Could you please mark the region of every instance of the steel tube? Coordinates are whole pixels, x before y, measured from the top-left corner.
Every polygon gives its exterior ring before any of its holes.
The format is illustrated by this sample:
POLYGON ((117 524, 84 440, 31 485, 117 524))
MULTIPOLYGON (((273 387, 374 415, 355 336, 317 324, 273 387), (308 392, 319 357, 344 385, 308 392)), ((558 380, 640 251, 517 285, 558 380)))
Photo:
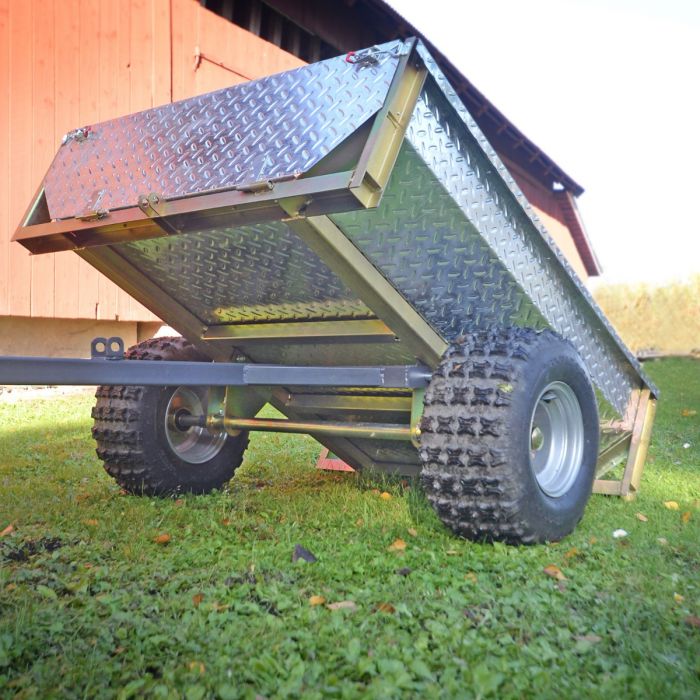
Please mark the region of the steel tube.
POLYGON ((397 365, 393 366, 305 366, 222 363, 104 359, 84 359, 0 356, 0 384, 15 385, 132 385, 155 386, 323 386, 401 388, 412 388, 426 386, 431 372, 426 367, 397 365))
POLYGON ((310 434, 328 436, 349 437, 363 439, 401 440, 411 440, 411 431, 409 427, 392 424, 325 422, 310 422, 279 419, 239 418, 220 418, 212 417, 207 422, 209 429, 219 429, 223 426, 227 432, 237 434, 241 431, 248 431, 252 430, 261 431, 310 434))

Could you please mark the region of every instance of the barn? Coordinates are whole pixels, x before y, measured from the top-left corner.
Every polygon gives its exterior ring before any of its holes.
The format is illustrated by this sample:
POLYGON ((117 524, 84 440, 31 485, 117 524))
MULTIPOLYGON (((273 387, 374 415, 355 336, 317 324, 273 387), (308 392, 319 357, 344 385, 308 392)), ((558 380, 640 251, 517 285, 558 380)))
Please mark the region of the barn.
MULTIPOLYGON (((80 127, 267 75, 392 39, 422 34, 387 4, 378 0, 123 0, 108 3, 98 0, 0 0, 0 353, 20 355, 85 356, 92 337, 120 335, 128 345, 152 335, 161 325, 158 318, 71 252, 34 256, 10 240, 66 132, 80 127)), ((583 188, 513 124, 427 39, 423 37, 454 87, 579 276, 584 280, 601 272, 588 238, 575 203, 583 188)))

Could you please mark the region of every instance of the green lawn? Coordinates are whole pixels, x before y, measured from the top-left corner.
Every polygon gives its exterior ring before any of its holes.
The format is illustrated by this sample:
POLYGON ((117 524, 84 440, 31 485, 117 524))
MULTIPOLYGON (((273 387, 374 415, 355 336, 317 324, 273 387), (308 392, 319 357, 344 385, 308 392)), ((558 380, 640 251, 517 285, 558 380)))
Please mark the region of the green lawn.
POLYGON ((700 571, 700 361, 666 359, 646 366, 664 393, 640 496, 635 503, 594 496, 579 529, 562 543, 526 548, 473 544, 446 533, 416 488, 367 476, 316 473, 314 465, 318 447, 310 438, 256 434, 245 462, 227 492, 171 501, 123 496, 98 465, 89 431, 91 398, 83 396, 0 405, 0 531, 11 523, 15 530, 0 538, 0 697, 183 697, 187 698, 324 697, 553 697, 700 697, 700 687, 700 571), (291 562, 296 543, 314 552, 318 562, 291 562), (558 567, 566 578, 560 581, 543 573, 549 564, 558 567), (334 611, 326 605, 344 601, 355 605, 334 611), (620 527, 630 534, 620 540, 611 535, 620 527), (325 597, 325 604, 310 605, 311 596, 325 597), (158 535, 169 535, 169 543, 157 544, 158 535), (665 500, 678 503, 677 511, 664 506, 665 500))

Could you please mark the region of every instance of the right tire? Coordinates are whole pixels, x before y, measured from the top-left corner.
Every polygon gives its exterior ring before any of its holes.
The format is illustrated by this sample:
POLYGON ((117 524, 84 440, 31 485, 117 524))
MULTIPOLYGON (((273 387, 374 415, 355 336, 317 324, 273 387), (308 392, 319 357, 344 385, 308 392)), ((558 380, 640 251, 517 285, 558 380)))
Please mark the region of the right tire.
POLYGON ((592 489, 598 453, 599 428, 596 396, 583 363, 572 344, 550 331, 513 328, 473 333, 447 350, 426 391, 420 436, 421 478, 426 494, 442 521, 457 534, 476 541, 498 540, 513 544, 528 544, 559 540, 572 531, 581 518, 592 489))
MULTIPOLYGON (((241 463, 248 443, 248 432, 232 437, 223 432, 213 434, 200 427, 179 428, 176 418, 180 413, 206 414, 212 390, 207 387, 140 386, 99 386, 96 393, 97 401, 92 413, 94 421, 92 434, 97 444, 96 454, 103 461, 105 470, 128 492, 139 495, 162 496, 184 493, 207 493, 226 484, 241 463)), ((176 361, 211 361, 184 338, 172 337, 147 340, 129 349, 126 354, 127 360, 176 361)))

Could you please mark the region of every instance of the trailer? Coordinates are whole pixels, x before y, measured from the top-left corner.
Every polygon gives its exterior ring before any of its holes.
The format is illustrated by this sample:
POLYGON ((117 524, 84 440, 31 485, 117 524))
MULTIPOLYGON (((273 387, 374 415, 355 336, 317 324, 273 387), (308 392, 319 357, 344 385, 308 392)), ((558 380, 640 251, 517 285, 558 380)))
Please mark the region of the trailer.
POLYGON ((590 296, 421 42, 413 39, 385 44, 68 133, 13 239, 35 254, 73 250, 182 335, 146 341, 126 351, 119 338, 96 338, 89 359, 0 358, 0 383, 98 384, 93 433, 104 468, 126 490, 139 494, 203 493, 226 484, 243 458, 250 430, 308 433, 354 468, 419 476, 426 494, 442 521, 459 536, 529 544, 559 539, 576 527, 592 491, 629 497, 638 489, 658 393, 590 296), (256 417, 268 401, 287 417, 277 420, 256 417), (623 471, 620 479, 603 478, 614 466, 623 471))

